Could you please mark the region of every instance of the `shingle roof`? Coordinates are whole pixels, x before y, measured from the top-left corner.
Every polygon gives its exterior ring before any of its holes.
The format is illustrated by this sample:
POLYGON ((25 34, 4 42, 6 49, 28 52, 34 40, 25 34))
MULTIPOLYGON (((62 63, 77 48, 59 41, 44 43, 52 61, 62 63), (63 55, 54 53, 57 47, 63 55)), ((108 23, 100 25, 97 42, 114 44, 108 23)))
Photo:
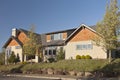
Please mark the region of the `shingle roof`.
POLYGON ((69 29, 57 31, 46 33, 44 34, 52 34, 65 32, 69 31, 73 31, 77 28, 72 28, 74 29, 69 29))
MULTIPOLYGON (((58 31, 46 33, 42 34, 34 33, 38 39, 38 44, 42 44, 42 46, 59 46, 64 44, 65 40, 58 40, 47 42, 46 39, 46 35, 51 34, 59 33, 66 32, 67 32, 67 37, 68 37, 78 28, 72 28, 74 29, 70 29, 58 31)), ((11 39, 13 39, 17 41, 21 46, 23 45, 17 38, 16 36, 16 38, 12 36, 8 39, 8 40, 3 47, 5 48, 8 44, 11 39)), ((29 36, 29 31, 28 31, 24 29, 20 29, 22 28, 16 30, 18 30, 18 35, 20 32, 24 32, 27 36, 28 37, 29 37, 28 34, 29 36)), ((90 29, 92 29, 96 31, 96 26, 90 26, 89 25, 90 29)))

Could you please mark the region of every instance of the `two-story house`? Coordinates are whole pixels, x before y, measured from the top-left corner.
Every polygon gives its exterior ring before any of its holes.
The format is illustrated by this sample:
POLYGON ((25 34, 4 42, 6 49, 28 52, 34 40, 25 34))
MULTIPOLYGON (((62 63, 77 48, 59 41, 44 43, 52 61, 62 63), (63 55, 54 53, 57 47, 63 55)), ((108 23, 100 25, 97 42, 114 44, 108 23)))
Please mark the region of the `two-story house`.
MULTIPOLYGON (((14 28, 13 30, 12 28, 12 34, 5 44, 4 44, 3 48, 5 48, 5 63, 7 63, 8 58, 9 58, 12 53, 12 52, 17 56, 19 57, 20 61, 20 62, 27 61, 28 60, 26 55, 23 54, 23 46, 27 39, 29 39, 28 35, 29 33, 29 31, 22 29, 18 29, 14 28)), ((35 33, 34 34, 36 35, 40 42, 38 43, 41 44, 41 36, 39 34, 35 33)), ((33 60, 34 62, 38 62, 38 57, 39 56, 35 55, 35 59, 33 60)))
MULTIPOLYGON (((95 31, 95 27, 89 27, 83 24, 81 25, 77 28, 65 30, 52 32, 41 34, 36 34, 39 36, 40 40, 40 44, 42 44, 42 53, 44 58, 44 62, 47 56, 47 58, 51 57, 54 57, 55 59, 58 50, 62 47, 65 53, 65 59, 75 59, 76 55, 90 55, 93 59, 95 58, 102 59, 106 59, 108 57, 106 52, 108 52, 101 46, 97 46, 93 40, 92 39, 93 37, 98 36, 100 35, 95 31)), ((16 55, 19 54, 21 62, 24 61, 25 61, 23 57, 24 57, 23 53, 22 52, 22 45, 23 47, 25 37, 27 37, 26 31, 27 33, 28 31, 21 29, 18 30, 17 34, 13 29, 12 34, 12 35, 9 39, 5 44, 4 47, 6 50, 6 55, 8 55, 12 52, 10 51, 14 51, 16 55), (14 35, 15 32, 16 34, 14 35)), ((34 59, 38 59, 37 57, 34 59)))

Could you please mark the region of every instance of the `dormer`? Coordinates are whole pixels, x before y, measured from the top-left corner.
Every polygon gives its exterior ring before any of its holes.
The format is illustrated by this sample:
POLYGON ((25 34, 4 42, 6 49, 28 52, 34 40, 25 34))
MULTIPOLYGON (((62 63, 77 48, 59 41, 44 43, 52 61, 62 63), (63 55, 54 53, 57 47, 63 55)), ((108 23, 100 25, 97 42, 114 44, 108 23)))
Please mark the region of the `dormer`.
POLYGON ((59 32, 61 33, 57 33, 47 34, 46 37, 47 41, 46 39, 47 42, 58 40, 65 40, 67 37, 67 32, 59 32))

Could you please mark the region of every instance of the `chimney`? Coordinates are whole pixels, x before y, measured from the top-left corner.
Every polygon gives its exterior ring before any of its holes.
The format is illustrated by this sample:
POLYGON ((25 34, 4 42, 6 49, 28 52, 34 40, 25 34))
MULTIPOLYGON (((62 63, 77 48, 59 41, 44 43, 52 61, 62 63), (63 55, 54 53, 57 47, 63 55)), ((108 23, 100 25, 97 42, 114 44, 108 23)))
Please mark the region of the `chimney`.
POLYGON ((16 37, 17 35, 17 30, 18 29, 14 28, 12 30, 12 36, 16 37))

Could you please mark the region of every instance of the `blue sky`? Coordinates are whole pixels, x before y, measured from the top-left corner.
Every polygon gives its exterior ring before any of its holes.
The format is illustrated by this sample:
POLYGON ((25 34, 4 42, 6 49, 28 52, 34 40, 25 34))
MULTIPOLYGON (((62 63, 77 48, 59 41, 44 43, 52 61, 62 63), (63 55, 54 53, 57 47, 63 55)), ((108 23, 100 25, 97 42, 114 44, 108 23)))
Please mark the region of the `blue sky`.
POLYGON ((101 20, 105 12, 105 9, 107 0, 0 0, 0 50, 4 44, 8 39, 11 35, 11 29, 14 28, 18 28, 29 29, 31 24, 34 24, 36 27, 36 32, 39 33, 44 33, 48 32, 61 30, 73 28, 78 26, 83 23, 87 25, 94 25, 99 21, 101 20))

